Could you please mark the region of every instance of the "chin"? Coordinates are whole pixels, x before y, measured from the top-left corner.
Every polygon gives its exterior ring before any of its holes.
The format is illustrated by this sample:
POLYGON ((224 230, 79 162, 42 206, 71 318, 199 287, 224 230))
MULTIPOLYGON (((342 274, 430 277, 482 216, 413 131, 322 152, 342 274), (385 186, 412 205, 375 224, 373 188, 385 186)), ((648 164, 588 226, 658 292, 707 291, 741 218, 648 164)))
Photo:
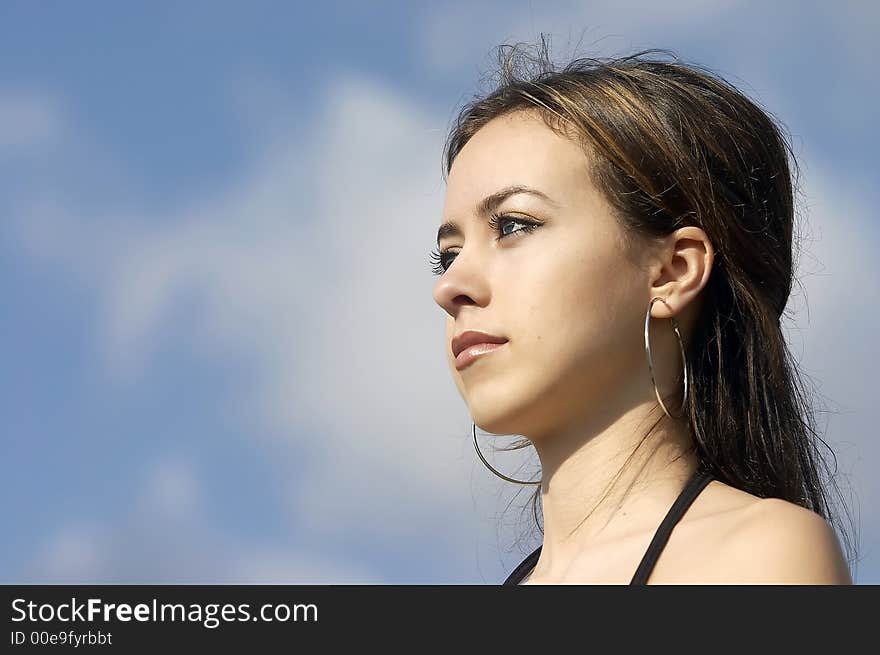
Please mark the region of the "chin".
POLYGON ((524 428, 523 416, 525 408, 507 403, 492 400, 486 401, 481 400, 477 402, 469 402, 470 414, 479 431, 500 435, 518 435, 524 428))

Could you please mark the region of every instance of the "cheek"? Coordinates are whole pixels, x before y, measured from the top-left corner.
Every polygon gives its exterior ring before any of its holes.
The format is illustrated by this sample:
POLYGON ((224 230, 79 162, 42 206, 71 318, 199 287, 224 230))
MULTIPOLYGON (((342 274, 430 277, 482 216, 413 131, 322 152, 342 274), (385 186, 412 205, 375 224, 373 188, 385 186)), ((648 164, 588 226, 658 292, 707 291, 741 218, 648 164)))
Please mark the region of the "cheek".
POLYGON ((518 312, 517 349, 526 360, 534 357, 540 365, 557 370, 571 366, 577 369, 593 369, 603 361, 634 352, 640 330, 636 314, 632 310, 639 287, 634 271, 611 253, 581 250, 559 251, 555 257, 545 259, 540 266, 529 268, 527 277, 523 270, 518 278, 524 281, 516 290, 523 313, 518 312))
POLYGON ((600 252, 574 250, 558 252, 553 258, 549 258, 528 277, 522 290, 531 321, 542 333, 549 332, 573 336, 570 331, 581 332, 592 324, 606 325, 617 312, 616 308, 629 286, 624 278, 620 265, 600 252))

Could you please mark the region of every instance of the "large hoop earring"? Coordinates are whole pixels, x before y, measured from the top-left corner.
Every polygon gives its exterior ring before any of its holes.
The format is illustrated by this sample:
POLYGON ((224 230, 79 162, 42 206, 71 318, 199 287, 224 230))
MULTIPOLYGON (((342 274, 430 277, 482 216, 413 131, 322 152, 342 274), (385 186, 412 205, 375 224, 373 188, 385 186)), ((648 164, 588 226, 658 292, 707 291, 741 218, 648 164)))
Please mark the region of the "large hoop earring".
POLYGON ((474 440, 473 441, 476 452, 483 463, 490 471, 499 477, 507 481, 523 485, 540 485, 543 480, 533 481, 522 481, 511 478, 501 473, 489 464, 482 454, 478 445, 476 431, 476 426, 474 422, 473 427, 474 440))
POLYGON ((646 352, 650 374, 655 393, 659 403, 665 414, 671 418, 678 419, 683 418, 687 400, 688 388, 688 370, 685 352, 677 321, 674 316, 670 317, 672 328, 678 339, 684 370, 684 391, 679 415, 675 416, 671 415, 664 403, 661 397, 655 381, 653 362, 650 345, 649 331, 650 317, 652 307, 655 302, 659 300, 669 307, 665 300, 659 297, 654 297, 650 301, 646 315, 644 332, 646 352))

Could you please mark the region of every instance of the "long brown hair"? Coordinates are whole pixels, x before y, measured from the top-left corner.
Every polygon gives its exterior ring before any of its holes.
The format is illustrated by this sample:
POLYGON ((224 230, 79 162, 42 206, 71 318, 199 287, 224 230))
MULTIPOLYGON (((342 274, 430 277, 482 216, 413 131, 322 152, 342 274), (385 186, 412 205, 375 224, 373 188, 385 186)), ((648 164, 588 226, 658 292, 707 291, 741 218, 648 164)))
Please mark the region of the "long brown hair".
MULTIPOLYGON (((684 226, 695 225, 705 231, 715 250, 714 266, 703 293, 704 303, 687 346, 689 385, 687 410, 693 437, 693 451, 717 479, 759 497, 782 498, 818 513, 841 532, 853 559, 855 550, 829 499, 829 489, 840 491, 830 470, 816 443, 835 453, 817 432, 813 400, 782 333, 780 324, 794 281, 795 196, 798 172, 796 158, 781 124, 726 80, 702 66, 683 62, 668 50, 653 49, 618 58, 576 58, 559 70, 551 63, 543 35, 535 57, 522 44, 499 46, 498 80, 495 88, 463 106, 449 133, 443 153, 444 180, 459 152, 474 134, 491 119, 519 110, 537 111, 549 128, 578 142, 590 156, 592 182, 605 194, 630 239, 660 238, 684 226)), ((540 486, 531 498, 536 525, 543 532, 538 510, 540 486)), ((526 439, 507 451, 528 446, 526 439)), ((680 373, 676 389, 684 386, 680 373)))

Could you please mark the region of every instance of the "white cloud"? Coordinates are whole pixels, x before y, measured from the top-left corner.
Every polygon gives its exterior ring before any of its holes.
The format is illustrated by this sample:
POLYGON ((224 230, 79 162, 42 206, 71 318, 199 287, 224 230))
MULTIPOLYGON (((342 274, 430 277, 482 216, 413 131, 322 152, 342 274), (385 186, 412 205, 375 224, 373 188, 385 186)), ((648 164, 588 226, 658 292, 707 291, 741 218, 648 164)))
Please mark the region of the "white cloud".
POLYGON ((353 562, 327 557, 299 546, 240 540, 218 533, 204 523, 197 477, 191 464, 180 458, 170 458, 153 465, 142 485, 128 515, 120 522, 108 525, 72 521, 54 531, 19 576, 18 583, 29 584, 380 584, 385 581, 368 569, 353 562))
POLYGON ((51 144, 58 136, 62 127, 56 100, 47 94, 41 92, 4 89, 0 89, 0 153, 14 151, 30 150, 51 144))
POLYGON ((26 571, 19 582, 29 584, 51 583, 64 584, 77 580, 85 582, 97 580, 106 574, 106 564, 112 553, 108 531, 105 526, 84 524, 67 525, 59 528, 35 555, 30 571, 26 571))
MULTIPOLYGON (((283 436, 280 443, 260 444, 270 453, 309 452, 311 461, 304 474, 289 481, 287 522, 304 526, 314 538, 358 535, 362 540, 391 541, 437 539, 436 547, 471 558, 473 535, 480 530, 468 491, 475 458, 469 449, 467 411, 451 379, 444 354, 444 313, 433 303, 427 256, 442 209, 440 155, 445 125, 395 90, 360 77, 340 77, 327 89, 321 121, 308 131, 309 141, 278 140, 242 179, 169 215, 82 214, 43 200, 18 216, 19 237, 33 255, 63 265, 97 292, 101 314, 99 342, 108 368, 120 383, 137 384, 149 371, 150 356, 162 338, 185 339, 202 356, 246 362, 253 368, 253 383, 237 392, 230 415, 283 436)), ((198 496, 190 471, 179 462, 156 474, 150 503, 168 513, 175 499, 198 496)), ((296 570, 295 561, 277 557, 288 571, 296 570)), ((260 569, 242 564, 244 573, 260 569)))
POLYGON ((185 519, 199 513, 202 509, 202 494, 201 485, 193 463, 179 456, 175 457, 166 456, 166 459, 153 466, 146 484, 141 502, 143 511, 172 519, 185 519))
POLYGON ((880 445, 873 437, 875 430, 873 413, 876 391, 875 379, 880 360, 876 350, 869 347, 873 336, 873 327, 880 319, 880 308, 873 300, 873 286, 880 278, 880 266, 875 254, 880 248, 880 233, 873 218, 874 192, 855 185, 849 176, 831 170, 816 156, 808 152, 802 157, 806 218, 803 253, 798 272, 803 288, 795 287, 787 310, 795 320, 782 323, 791 348, 818 394, 817 405, 824 413, 818 414, 819 430, 836 454, 842 491, 861 530, 860 555, 866 557, 870 575, 877 575, 876 553, 871 553, 870 545, 880 539, 880 515, 870 499, 880 497, 880 482, 874 472, 880 457, 880 445))
POLYGON ((622 2, 618 0, 594 0, 590 2, 521 3, 514 7, 507 3, 465 3, 437 6, 422 26, 422 33, 417 42, 421 44, 423 63, 434 71, 449 72, 479 63, 481 71, 495 62, 489 62, 490 51, 497 45, 519 41, 534 42, 539 40, 539 32, 550 36, 551 54, 554 60, 567 57, 622 52, 634 47, 668 47, 681 35, 700 26, 719 29, 719 18, 742 3, 738 0, 645 2, 622 2), (665 41, 659 44, 648 40, 655 35, 662 35, 665 41))
POLYGON ((333 559, 313 554, 297 553, 277 548, 257 548, 242 554, 233 561, 229 576, 229 584, 318 584, 322 585, 359 584, 388 584, 393 583, 378 576, 375 572, 333 559))

